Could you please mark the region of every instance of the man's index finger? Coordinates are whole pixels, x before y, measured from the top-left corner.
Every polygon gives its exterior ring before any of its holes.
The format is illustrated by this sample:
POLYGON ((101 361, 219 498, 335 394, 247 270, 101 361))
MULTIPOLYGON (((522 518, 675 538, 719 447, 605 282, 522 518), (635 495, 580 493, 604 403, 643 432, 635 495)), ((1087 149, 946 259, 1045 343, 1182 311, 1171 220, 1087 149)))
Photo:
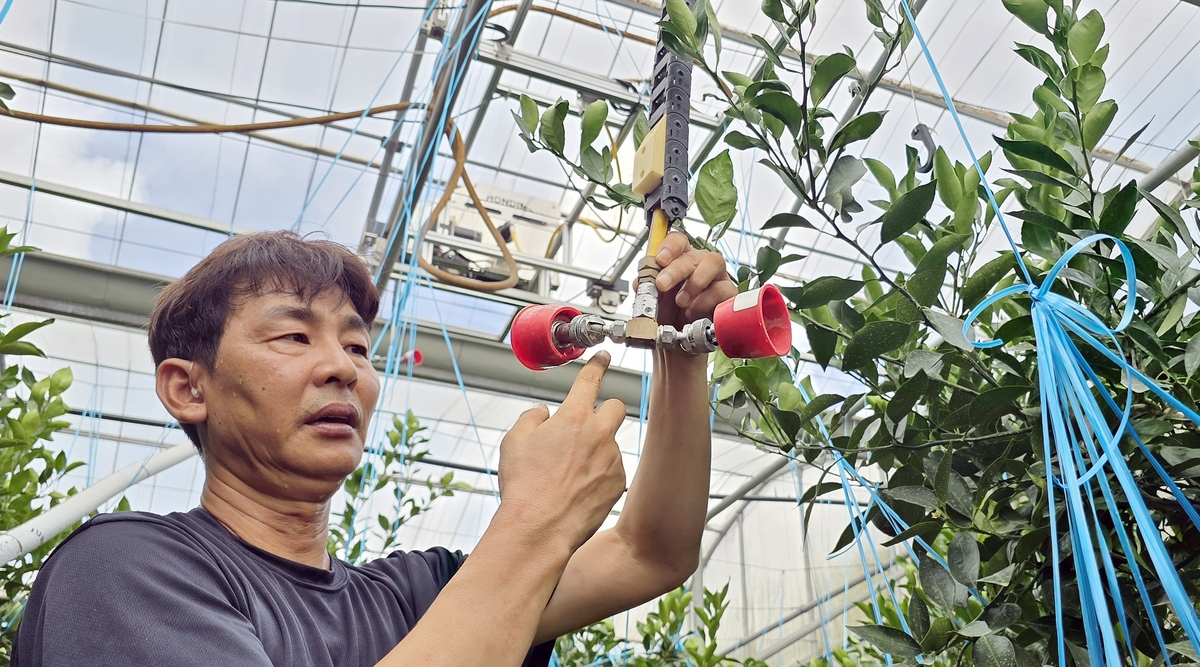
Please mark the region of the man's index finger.
POLYGON ((592 357, 579 373, 562 405, 592 410, 597 400, 604 376, 612 359, 607 351, 600 351, 592 357))

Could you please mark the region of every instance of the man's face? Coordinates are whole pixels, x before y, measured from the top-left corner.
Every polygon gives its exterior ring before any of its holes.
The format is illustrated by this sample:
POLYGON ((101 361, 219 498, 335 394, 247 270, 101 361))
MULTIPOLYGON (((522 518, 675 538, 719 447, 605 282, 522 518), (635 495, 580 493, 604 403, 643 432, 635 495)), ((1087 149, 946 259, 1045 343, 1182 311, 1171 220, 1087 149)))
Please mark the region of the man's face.
POLYGON ((237 303, 228 320, 216 354, 215 367, 205 374, 203 390, 209 418, 200 427, 209 465, 218 464, 252 487, 274 496, 317 502, 327 500, 361 461, 369 420, 379 394, 379 381, 369 360, 369 334, 367 326, 340 291, 331 288, 309 303, 286 293, 268 293, 237 303))

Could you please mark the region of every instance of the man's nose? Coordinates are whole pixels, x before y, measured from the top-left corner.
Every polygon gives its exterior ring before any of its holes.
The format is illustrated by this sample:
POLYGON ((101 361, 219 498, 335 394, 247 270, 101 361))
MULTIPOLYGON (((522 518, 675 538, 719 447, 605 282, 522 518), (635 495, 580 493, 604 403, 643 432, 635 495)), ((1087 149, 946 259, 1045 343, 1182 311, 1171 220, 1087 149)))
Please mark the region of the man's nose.
POLYGON ((314 380, 320 386, 333 383, 352 387, 358 378, 358 368, 352 359, 350 353, 336 340, 325 342, 318 347, 321 357, 314 374, 314 380))

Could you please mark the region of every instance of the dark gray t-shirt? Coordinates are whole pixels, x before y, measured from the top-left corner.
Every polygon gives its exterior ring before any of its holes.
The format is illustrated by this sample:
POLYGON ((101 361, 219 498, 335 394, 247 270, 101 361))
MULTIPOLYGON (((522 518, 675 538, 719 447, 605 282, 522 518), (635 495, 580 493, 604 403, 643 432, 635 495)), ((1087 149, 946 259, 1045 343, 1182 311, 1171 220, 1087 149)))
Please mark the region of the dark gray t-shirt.
MULTIPOLYGON (((368 667, 376 664, 406 636, 464 560, 463 553, 437 548, 422 552, 398 552, 358 567, 334 559, 331 570, 314 568, 274 556, 240 540, 202 508, 164 516, 133 512, 98 516, 73 533, 47 561, 37 578, 19 630, 13 667, 121 667, 163 665, 181 667, 227 665, 246 667, 368 667)), ((524 664, 528 667, 547 664, 552 643, 533 648, 524 664)))

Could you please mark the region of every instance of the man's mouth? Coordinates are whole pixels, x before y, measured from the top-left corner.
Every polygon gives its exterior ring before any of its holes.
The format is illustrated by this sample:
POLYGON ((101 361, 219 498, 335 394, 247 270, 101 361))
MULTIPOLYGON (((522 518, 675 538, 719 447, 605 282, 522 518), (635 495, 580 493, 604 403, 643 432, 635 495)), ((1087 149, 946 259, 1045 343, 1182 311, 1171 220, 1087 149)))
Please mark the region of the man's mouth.
POLYGON ((358 409, 350 403, 335 403, 327 405, 311 415, 306 421, 306 425, 314 426, 333 432, 339 432, 357 429, 361 419, 358 409))

